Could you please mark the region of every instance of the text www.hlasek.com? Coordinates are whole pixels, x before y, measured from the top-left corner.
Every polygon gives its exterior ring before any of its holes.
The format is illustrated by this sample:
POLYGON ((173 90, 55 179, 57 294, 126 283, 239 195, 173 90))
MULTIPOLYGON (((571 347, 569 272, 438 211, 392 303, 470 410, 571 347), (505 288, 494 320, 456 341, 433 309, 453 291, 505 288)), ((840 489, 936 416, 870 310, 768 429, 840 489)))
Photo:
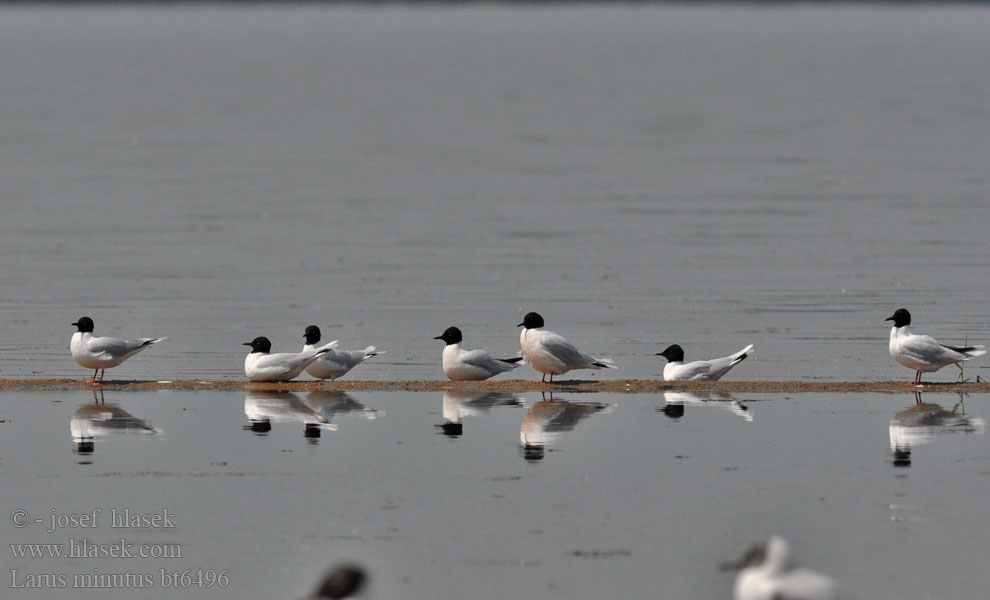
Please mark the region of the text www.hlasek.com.
POLYGON ((67 542, 54 544, 10 544, 11 555, 15 558, 165 558, 182 558, 181 546, 177 544, 137 544, 128 543, 123 537, 116 542, 110 543, 93 543, 85 538, 78 539, 70 538, 67 542))

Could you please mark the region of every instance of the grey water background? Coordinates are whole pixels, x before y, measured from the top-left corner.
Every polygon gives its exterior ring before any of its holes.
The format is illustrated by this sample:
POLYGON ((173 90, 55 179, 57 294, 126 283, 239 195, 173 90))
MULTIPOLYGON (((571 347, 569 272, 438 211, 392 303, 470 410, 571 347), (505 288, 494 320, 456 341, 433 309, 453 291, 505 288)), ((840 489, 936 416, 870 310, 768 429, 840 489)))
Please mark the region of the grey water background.
POLYGON ((121 379, 242 379, 243 342, 262 334, 278 349, 295 349, 311 322, 348 349, 373 344, 389 352, 352 377, 379 379, 440 379, 438 334, 451 324, 463 328, 467 344, 500 353, 518 352, 517 325, 530 309, 586 351, 614 358, 620 371, 579 373, 579 377, 657 378, 662 366, 653 354, 676 341, 693 357, 721 356, 754 342, 757 352, 735 378, 857 380, 911 377, 886 355, 887 318, 898 305, 912 309, 917 327, 949 342, 987 342, 987 240, 990 139, 990 12, 984 7, 532 6, 528 7, 3 7, 0 11, 0 256, 0 377, 87 377, 68 355, 69 324, 85 313, 95 319, 98 334, 171 338, 108 374, 121 379))
POLYGON ((444 397, 444 393, 364 393, 118 392, 108 388, 98 409, 90 393, 4 392, 0 409, 0 471, 4 475, 1 571, 10 598, 302 598, 327 564, 348 558, 366 566, 374 577, 371 598, 730 598, 733 576, 716 568, 760 536, 777 533, 789 538, 799 561, 838 578, 852 598, 885 600, 982 598, 990 582, 986 562, 990 457, 984 433, 988 413, 985 395, 962 399, 954 394, 924 394, 921 414, 912 394, 859 394, 739 395, 707 398, 688 395, 555 394, 554 406, 566 406, 571 418, 550 418, 540 394, 444 397), (182 558, 12 558, 8 544, 67 544, 70 538, 98 543, 177 544, 182 558), (72 575, 94 571, 152 575, 154 586, 148 589, 8 589, 30 572, 72 575), (162 589, 160 570, 227 570, 227 588, 162 589), (174 529, 111 530, 110 510, 172 515, 174 529), (63 528, 49 533, 51 514, 88 514, 102 508, 95 528, 63 528), (17 529, 5 521, 18 508, 44 521, 17 529), (316 437, 305 437, 306 423, 319 424, 317 414, 331 421, 316 437), (522 439, 543 451, 526 453, 522 439), (251 431, 252 420, 270 427, 251 431), (77 440, 72 428, 91 437, 77 440))
MULTIPOLYGON (((912 377, 886 354, 887 318, 898 305, 912 309, 918 328, 950 341, 986 342, 990 13, 984 7, 400 7, 14 7, 0 9, 0 378, 83 378, 67 351, 72 321, 87 313, 105 335, 170 337, 107 375, 119 379, 241 379, 244 342, 264 333, 282 350, 300 346, 304 326, 314 322, 348 348, 374 344, 388 351, 348 377, 366 379, 440 379, 438 333, 456 323, 471 346, 515 353, 521 315, 532 309, 582 348, 616 359, 620 371, 575 373, 578 378, 656 378, 662 366, 652 354, 677 341, 692 355, 722 355, 754 342, 758 352, 730 375, 735 379, 868 380, 912 377)), ((4 598, 293 598, 303 596, 327 563, 353 558, 372 570, 376 598, 727 598, 733 581, 715 567, 757 538, 776 532, 789 538, 800 561, 838 577, 855 598, 982 598, 985 594, 990 455, 986 442, 987 397, 925 392, 921 409, 912 394, 672 395, 558 394, 552 407, 538 395, 444 398, 443 393, 249 394, 236 392, 120 391, 108 386, 101 409, 90 392, 0 392, 0 589, 4 598), (183 559, 18 559, 8 544, 59 544, 86 536, 91 542, 178 543, 183 559), (112 509, 174 514, 175 530, 61 529, 10 523, 16 509, 39 518, 112 509), (91 573, 152 573, 154 589, 14 590, 18 575, 91 573), (159 570, 228 569, 229 588, 163 590, 159 570)), ((985 374, 986 364, 974 360, 965 376, 985 374)), ((950 367, 930 379, 950 382, 958 373, 950 367)))

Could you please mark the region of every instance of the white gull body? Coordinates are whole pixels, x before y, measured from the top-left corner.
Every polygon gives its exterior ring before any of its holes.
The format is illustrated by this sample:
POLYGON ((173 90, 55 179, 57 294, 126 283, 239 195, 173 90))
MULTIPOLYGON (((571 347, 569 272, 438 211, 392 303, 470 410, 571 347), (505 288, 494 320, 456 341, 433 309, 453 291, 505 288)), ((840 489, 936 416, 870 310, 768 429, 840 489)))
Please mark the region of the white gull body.
POLYGON ((543 381, 549 373, 551 384, 555 375, 559 375, 575 369, 589 369, 616 368, 609 359, 601 358, 586 354, 580 351, 563 337, 544 328, 544 320, 539 314, 531 312, 527 314, 520 325, 523 329, 520 334, 520 344, 524 358, 536 370, 544 375, 543 381))
POLYGON ((835 600, 838 596, 836 581, 830 577, 807 568, 789 568, 789 544, 780 536, 772 536, 767 540, 753 546, 737 561, 723 565, 724 568, 742 568, 735 582, 733 596, 735 600, 835 600))
POLYGON ((669 359, 663 370, 663 376, 666 381, 714 381, 719 379, 727 373, 735 366, 752 354, 754 346, 751 344, 730 356, 708 360, 701 360, 684 363, 684 352, 679 345, 673 344, 658 355, 669 359))
POLYGON ((922 373, 936 371, 947 365, 967 361, 986 354, 985 346, 979 345, 960 347, 943 345, 929 335, 914 334, 910 331, 911 315, 906 309, 900 308, 887 320, 894 321, 894 326, 890 329, 889 352, 896 362, 916 372, 914 383, 920 385, 922 373))

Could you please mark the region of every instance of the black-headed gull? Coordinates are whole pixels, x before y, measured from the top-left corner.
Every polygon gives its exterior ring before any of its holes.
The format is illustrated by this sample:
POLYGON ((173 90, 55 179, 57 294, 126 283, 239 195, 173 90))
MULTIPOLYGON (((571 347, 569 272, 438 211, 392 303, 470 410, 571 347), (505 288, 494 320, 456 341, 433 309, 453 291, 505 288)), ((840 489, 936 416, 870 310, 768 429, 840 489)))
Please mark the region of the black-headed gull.
POLYGON ((791 569, 788 564, 790 551, 788 543, 778 535, 751 546, 739 559, 723 563, 722 568, 726 570, 740 570, 734 585, 734 600, 834 600, 837 596, 837 585, 834 579, 828 576, 804 567, 791 569))
POLYGON ((524 358, 534 369, 543 374, 541 382, 546 383, 546 374, 550 375, 550 383, 553 383, 553 376, 562 374, 575 369, 590 369, 615 368, 610 359, 600 358, 582 353, 562 336, 544 329, 544 320, 538 313, 529 312, 518 326, 523 327, 520 337, 520 343, 524 358))
MULTIPOLYGON (((382 351, 376 351, 376 346, 369 346, 363 350, 357 351, 340 351, 332 350, 322 356, 306 368, 306 372, 315 378, 334 380, 342 376, 359 364, 372 357, 386 353, 382 351)), ((321 338, 321 331, 317 326, 311 325, 306 328, 304 333, 305 341, 303 352, 315 350, 321 338)))
POLYGON ((105 369, 117 366, 132 356, 153 345, 168 338, 142 338, 135 340, 125 340, 108 337, 93 337, 94 324, 91 318, 85 316, 71 324, 79 329, 73 334, 70 344, 70 351, 76 362, 85 368, 94 368, 94 376, 86 383, 102 383, 105 375, 105 369), (98 371, 102 371, 99 381, 95 378, 98 371))
POLYGON ((251 352, 245 357, 244 368, 248 380, 262 382, 288 381, 300 374, 306 367, 338 345, 336 340, 316 349, 304 352, 294 353, 271 353, 271 342, 265 336, 259 336, 250 342, 242 344, 252 347, 251 352))
POLYGON ((442 355, 442 366, 444 374, 452 381, 477 381, 484 380, 504 372, 510 371, 518 367, 522 357, 500 358, 495 358, 485 350, 479 349, 470 350, 461 346, 463 337, 460 329, 456 327, 448 327, 441 336, 434 337, 446 343, 442 355))
POLYGON ((678 344, 672 344, 656 356, 664 356, 668 361, 663 370, 664 381, 714 381, 719 379, 735 366, 752 354, 753 348, 752 344, 729 356, 715 359, 694 361, 689 363, 684 363, 684 351, 678 344))
POLYGON ((962 347, 943 345, 929 335, 912 334, 909 328, 911 321, 911 314, 905 308, 899 308, 885 321, 893 321, 889 342, 889 352, 895 361, 908 368, 917 371, 913 384, 920 385, 923 372, 934 372, 947 365, 970 360, 987 353, 984 345, 977 345, 962 347))
POLYGON ((337 600, 354 597, 361 592, 368 580, 368 574, 359 566, 351 564, 340 564, 330 568, 322 577, 317 587, 307 598, 314 600, 324 599, 337 600))

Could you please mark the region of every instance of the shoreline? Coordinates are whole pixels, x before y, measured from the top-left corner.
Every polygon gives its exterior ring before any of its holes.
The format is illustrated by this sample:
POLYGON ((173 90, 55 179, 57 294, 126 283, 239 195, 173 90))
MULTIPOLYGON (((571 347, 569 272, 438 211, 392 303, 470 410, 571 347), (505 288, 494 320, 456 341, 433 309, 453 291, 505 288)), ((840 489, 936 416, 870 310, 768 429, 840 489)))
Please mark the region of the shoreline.
POLYGON ((372 381, 350 380, 332 382, 315 380, 280 382, 258 382, 231 380, 178 380, 174 381, 110 380, 96 385, 81 380, 61 379, 0 379, 0 391, 67 391, 96 388, 124 391, 152 390, 257 391, 399 391, 426 392, 455 391, 489 393, 493 392, 516 393, 545 391, 591 393, 659 393, 667 391, 710 393, 878 393, 894 394, 919 391, 933 393, 990 393, 990 382, 966 382, 924 383, 919 388, 907 381, 819 381, 729 381, 707 382, 668 382, 661 380, 565 380, 548 384, 525 380, 505 380, 470 382, 457 382, 438 380, 408 381, 372 381))

